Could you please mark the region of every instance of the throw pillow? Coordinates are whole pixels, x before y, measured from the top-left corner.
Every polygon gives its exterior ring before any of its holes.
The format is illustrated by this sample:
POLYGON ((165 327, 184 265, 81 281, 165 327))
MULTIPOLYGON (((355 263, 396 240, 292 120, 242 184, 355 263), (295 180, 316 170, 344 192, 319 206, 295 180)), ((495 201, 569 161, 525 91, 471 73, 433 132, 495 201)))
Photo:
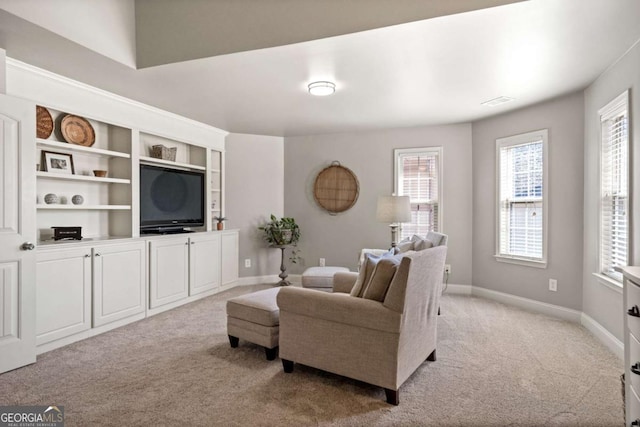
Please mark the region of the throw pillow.
POLYGON ((428 249, 434 246, 432 242, 429 240, 420 238, 419 240, 415 242, 414 247, 415 251, 420 251, 426 249, 428 249))
POLYGON ((361 297, 365 286, 372 275, 374 269, 381 257, 377 256, 368 253, 364 255, 364 260, 361 266, 358 273, 358 277, 350 293, 350 296, 361 297))
POLYGON ((398 256, 391 257, 385 257, 379 260, 367 285, 364 290, 362 297, 366 299, 377 300, 375 301, 383 302, 390 284, 398 268, 402 257, 398 256))
POLYGON ((411 250, 414 250, 415 242, 410 240, 404 239, 404 240, 398 243, 397 242, 395 254, 403 253, 407 252, 411 250))

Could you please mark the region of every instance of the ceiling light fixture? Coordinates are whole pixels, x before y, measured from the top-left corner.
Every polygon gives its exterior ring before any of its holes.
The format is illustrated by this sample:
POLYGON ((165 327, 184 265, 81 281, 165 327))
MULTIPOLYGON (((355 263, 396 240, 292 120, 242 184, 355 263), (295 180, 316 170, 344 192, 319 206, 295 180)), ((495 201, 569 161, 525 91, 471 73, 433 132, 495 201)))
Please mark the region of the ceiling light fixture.
POLYGON ((335 91, 335 84, 331 82, 327 81, 320 81, 316 82, 308 84, 308 90, 310 94, 317 96, 325 96, 333 94, 335 91))
POLYGON ((495 106, 515 100, 512 98, 504 96, 501 96, 481 103, 482 106, 483 105, 491 107, 495 106))

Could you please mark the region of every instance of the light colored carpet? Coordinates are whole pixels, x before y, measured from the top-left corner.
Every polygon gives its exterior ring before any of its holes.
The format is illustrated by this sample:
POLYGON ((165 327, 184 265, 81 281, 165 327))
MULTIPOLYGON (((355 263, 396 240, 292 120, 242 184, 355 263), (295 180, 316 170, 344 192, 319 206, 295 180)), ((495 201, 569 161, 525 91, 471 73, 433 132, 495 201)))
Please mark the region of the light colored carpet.
POLYGON ((241 340, 239 348, 231 349, 226 336, 225 301, 231 297, 266 286, 237 288, 39 356, 36 364, 0 375, 0 404, 41 405, 65 405, 66 426, 130 425, 291 426, 311 425, 512 426, 618 426, 624 425, 619 375, 623 370, 621 361, 598 342, 581 326, 475 297, 445 294, 439 319, 438 361, 424 363, 401 388, 399 407, 385 404, 383 389, 296 364, 294 374, 284 374, 280 360, 266 361, 263 349, 241 340))

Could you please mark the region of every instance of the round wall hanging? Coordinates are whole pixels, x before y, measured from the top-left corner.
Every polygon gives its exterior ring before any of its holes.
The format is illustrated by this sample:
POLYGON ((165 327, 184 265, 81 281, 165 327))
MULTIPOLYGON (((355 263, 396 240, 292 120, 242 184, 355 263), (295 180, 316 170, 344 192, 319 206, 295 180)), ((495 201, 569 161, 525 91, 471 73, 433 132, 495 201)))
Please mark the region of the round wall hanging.
POLYGON ((343 212, 351 208, 356 203, 359 193, 359 183, 357 178, 353 172, 349 169, 340 165, 339 161, 334 161, 330 166, 322 170, 316 178, 314 185, 314 197, 317 203, 324 209, 333 214, 343 212))
POLYGON ((36 107, 36 134, 37 138, 46 139, 50 136, 54 128, 54 122, 50 113, 46 108, 38 105, 36 107))
POLYGON ((71 115, 66 115, 61 122, 61 130, 64 140, 70 143, 88 147, 93 145, 95 141, 95 132, 89 121, 82 117, 71 115))

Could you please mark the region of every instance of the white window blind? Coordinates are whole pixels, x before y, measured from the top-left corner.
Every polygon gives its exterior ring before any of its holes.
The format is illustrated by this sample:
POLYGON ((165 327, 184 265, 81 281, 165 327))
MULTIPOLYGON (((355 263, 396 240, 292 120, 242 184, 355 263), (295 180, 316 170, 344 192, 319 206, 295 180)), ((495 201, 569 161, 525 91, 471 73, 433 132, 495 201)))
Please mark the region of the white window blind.
POLYGON ((601 194, 600 217, 600 273, 619 281, 623 280, 622 275, 613 269, 618 266, 625 266, 628 262, 628 234, 629 230, 628 211, 628 202, 629 198, 628 189, 628 97, 626 91, 600 111, 601 117, 601 167, 600 180, 601 194))
POLYGON ((440 223, 441 205, 440 200, 441 148, 424 148, 420 149, 395 149, 395 193, 400 196, 409 196, 411 203, 411 222, 402 224, 400 231, 400 240, 415 234, 424 236, 429 231, 440 231, 440 223))
POLYGON ((546 215, 545 188, 546 174, 545 159, 547 132, 545 130, 497 140, 498 185, 497 252, 495 256, 533 262, 546 262, 546 215))

